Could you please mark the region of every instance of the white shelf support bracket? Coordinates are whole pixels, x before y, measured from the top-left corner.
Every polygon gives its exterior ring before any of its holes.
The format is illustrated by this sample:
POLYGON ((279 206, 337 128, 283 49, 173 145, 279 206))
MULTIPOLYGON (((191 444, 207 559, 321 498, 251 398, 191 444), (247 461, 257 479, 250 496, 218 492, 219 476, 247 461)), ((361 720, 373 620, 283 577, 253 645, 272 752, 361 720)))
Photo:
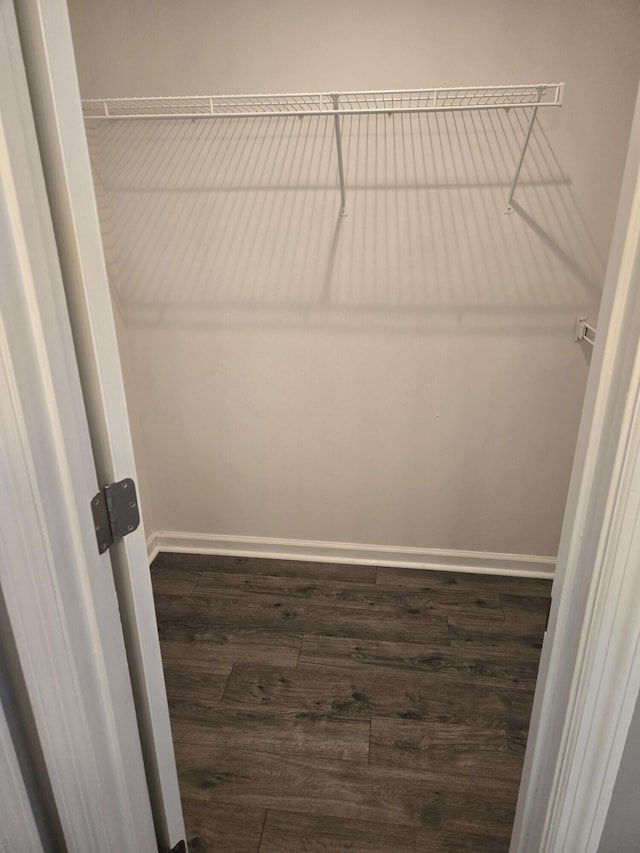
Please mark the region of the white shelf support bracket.
POLYGON ((514 174, 510 188, 507 204, 506 213, 513 213, 513 199, 528 146, 536 119, 540 102, 546 90, 544 87, 538 87, 537 93, 538 95, 538 103, 533 107, 528 127, 514 174))
POLYGON ((341 131, 340 122, 340 117, 338 113, 339 107, 339 97, 336 93, 331 95, 333 107, 335 136, 337 153, 339 178, 340 182, 341 203, 340 212, 341 216, 346 216, 346 197, 343 160, 341 131))
POLYGON ((574 341, 577 342, 584 341, 588 343, 592 346, 594 345, 597 332, 596 328, 589 324, 587 316, 579 316, 577 319, 574 334, 574 341))

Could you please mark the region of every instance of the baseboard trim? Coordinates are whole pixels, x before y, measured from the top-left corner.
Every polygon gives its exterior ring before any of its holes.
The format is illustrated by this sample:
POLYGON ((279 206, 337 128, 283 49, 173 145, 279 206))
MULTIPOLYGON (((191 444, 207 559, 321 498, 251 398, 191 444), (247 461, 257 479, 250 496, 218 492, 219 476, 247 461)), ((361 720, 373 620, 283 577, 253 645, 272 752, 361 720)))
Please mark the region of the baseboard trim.
POLYGON ((146 541, 146 545, 149 563, 151 563, 159 553, 160 549, 157 538, 157 533, 154 532, 147 537, 146 541))
POLYGON ((433 570, 519 576, 537 578, 553 578, 556 558, 527 555, 445 550, 284 539, 161 531, 156 531, 146 540, 150 563, 159 552, 173 552, 283 559, 433 570))

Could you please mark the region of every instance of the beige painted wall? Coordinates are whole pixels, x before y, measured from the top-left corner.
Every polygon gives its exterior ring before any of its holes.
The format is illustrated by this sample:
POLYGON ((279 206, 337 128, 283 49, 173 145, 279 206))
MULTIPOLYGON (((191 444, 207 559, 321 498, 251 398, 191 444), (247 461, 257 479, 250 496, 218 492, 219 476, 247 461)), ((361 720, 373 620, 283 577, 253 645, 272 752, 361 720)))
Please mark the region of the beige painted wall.
POLYGON ((640 67, 640 8, 629 0, 543 2, 299 2, 74 2, 69 3, 84 97, 468 85, 565 80, 566 106, 542 116, 531 143, 513 216, 503 211, 526 117, 515 112, 486 115, 344 121, 348 216, 339 218, 336 164, 330 126, 319 120, 232 124, 102 125, 90 134, 110 279, 125 319, 131 362, 128 389, 144 476, 147 528, 193 532, 552 555, 557 547, 589 356, 572 338, 576 314, 596 314, 640 67))

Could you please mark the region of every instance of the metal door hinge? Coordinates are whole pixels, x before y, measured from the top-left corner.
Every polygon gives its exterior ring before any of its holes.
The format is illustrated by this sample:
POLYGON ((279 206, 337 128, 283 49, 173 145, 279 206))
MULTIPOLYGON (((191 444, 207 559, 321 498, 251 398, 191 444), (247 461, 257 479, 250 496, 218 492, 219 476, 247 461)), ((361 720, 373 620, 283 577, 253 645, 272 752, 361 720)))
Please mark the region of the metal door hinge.
POLYGON ((121 481, 104 486, 94 497, 91 502, 91 506, 99 553, 103 553, 113 544, 119 541, 125 536, 134 531, 139 526, 140 518, 135 483, 131 478, 126 478, 121 481))

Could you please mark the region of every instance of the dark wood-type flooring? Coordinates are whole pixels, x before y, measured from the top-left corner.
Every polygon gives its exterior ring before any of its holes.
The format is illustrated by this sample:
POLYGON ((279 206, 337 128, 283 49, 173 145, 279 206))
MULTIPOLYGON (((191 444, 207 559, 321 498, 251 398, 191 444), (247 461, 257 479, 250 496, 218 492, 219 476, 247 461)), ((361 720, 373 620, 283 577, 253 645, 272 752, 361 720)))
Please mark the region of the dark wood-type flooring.
POLYGON ((336 853, 344 850, 353 853, 505 853, 508 849, 541 645, 549 602, 550 582, 542 580, 288 561, 161 553, 151 568, 190 853, 336 853))

